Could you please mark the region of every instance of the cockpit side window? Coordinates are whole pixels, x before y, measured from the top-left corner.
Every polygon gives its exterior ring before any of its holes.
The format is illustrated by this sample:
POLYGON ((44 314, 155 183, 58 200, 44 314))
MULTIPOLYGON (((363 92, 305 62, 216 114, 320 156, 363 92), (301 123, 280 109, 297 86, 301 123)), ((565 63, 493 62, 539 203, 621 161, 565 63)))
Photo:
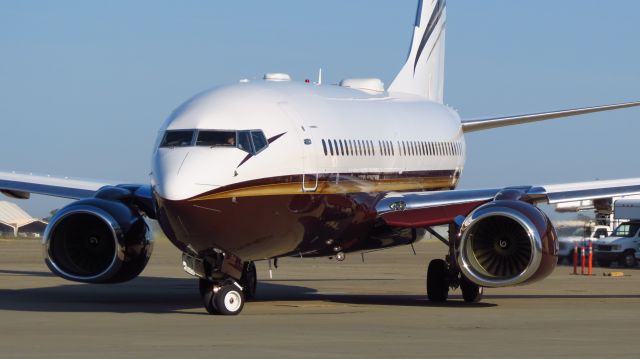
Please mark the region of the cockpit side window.
POLYGON ((251 136, 252 138, 255 151, 257 153, 261 151, 268 146, 268 142, 263 132, 258 130, 256 131, 251 131, 251 136))
POLYGON ((221 146, 236 147, 236 131, 212 131, 200 130, 197 137, 196 146, 218 147, 221 146))
POLYGON ((192 144, 195 131, 193 130, 170 130, 166 131, 163 139, 159 147, 184 147, 191 146, 192 144))
POLYGON ((239 131, 238 134, 238 140, 237 147, 242 150, 252 154, 256 153, 255 152, 252 145, 251 136, 249 131, 239 131))

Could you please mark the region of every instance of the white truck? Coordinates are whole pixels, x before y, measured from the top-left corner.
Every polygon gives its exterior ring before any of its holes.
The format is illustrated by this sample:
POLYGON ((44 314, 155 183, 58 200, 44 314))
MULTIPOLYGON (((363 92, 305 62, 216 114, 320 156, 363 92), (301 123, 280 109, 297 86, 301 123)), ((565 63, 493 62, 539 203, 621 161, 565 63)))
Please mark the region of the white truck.
POLYGON ((559 244, 558 263, 562 263, 563 260, 569 264, 573 263, 573 255, 576 242, 579 246, 588 245, 588 241, 590 240, 595 242, 596 240, 607 237, 611 232, 610 227, 603 225, 597 225, 591 221, 583 226, 576 228, 569 236, 560 236, 558 240, 559 244))
POLYGON ((594 257, 598 264, 603 267, 609 267, 613 261, 625 267, 635 267, 640 257, 640 200, 634 199, 615 200, 614 209, 614 218, 619 224, 610 236, 597 240, 594 244, 594 257))

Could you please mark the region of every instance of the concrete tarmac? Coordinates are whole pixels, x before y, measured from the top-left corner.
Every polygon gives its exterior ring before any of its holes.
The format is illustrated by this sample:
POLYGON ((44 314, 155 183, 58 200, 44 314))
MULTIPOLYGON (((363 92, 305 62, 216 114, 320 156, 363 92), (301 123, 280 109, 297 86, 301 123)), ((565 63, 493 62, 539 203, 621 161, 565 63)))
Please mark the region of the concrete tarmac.
POLYGON ((50 274, 42 261, 40 242, 33 240, 0 240, 0 358, 201 358, 366 358, 485 357, 520 358, 559 357, 640 358, 640 271, 625 269, 627 276, 619 278, 604 277, 598 267, 592 277, 570 275, 571 268, 561 265, 547 280, 528 286, 486 290, 483 303, 465 304, 457 291, 451 294, 451 300, 441 305, 430 304, 425 297, 425 273, 428 260, 443 256, 447 249, 440 242, 417 243, 415 257, 409 246, 367 254, 363 263, 360 255, 348 255, 344 262, 326 259, 282 259, 270 280, 266 263, 258 263, 258 299, 248 304, 237 318, 206 315, 197 292, 197 282, 182 271, 179 251, 163 240, 157 241, 150 264, 139 278, 127 283, 115 285, 91 285, 68 282, 50 274))

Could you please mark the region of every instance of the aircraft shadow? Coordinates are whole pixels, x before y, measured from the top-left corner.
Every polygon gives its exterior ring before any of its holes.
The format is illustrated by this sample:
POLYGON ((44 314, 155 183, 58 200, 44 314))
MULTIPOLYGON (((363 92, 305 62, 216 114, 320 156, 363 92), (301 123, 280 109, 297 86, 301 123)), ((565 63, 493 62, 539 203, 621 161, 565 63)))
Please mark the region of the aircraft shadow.
MULTIPOLYGON (((202 303, 198 293, 196 280, 187 278, 140 277, 126 283, 107 285, 100 285, 72 283, 50 287, 19 289, 0 289, 0 310, 36 312, 101 312, 124 313, 173 313, 202 308, 202 303)), ((320 293, 314 288, 304 286, 260 281, 258 287, 258 295, 253 302, 305 302, 318 301, 360 305, 401 306, 431 306, 464 307, 468 308, 494 306, 488 303, 466 304, 459 299, 442 303, 429 303, 424 295, 415 295, 320 293)), ((53 274, 43 272, 0 270, 0 274, 49 277, 53 274)))
MULTIPOLYGON (((186 310, 201 309, 202 305, 197 289, 197 281, 189 278, 140 277, 124 284, 103 285, 79 284, 73 283, 51 287, 19 289, 0 289, 0 310, 36 312, 88 312, 137 313, 182 313, 186 310)), ((494 299, 597 299, 640 298, 638 294, 548 294, 539 295, 525 294, 519 295, 503 294, 494 294, 484 295, 485 302, 477 303, 464 303, 459 295, 450 295, 450 300, 444 303, 432 303, 427 300, 425 295, 363 294, 339 293, 322 293, 313 288, 302 285, 292 285, 289 280, 261 281, 258 286, 258 295, 252 302, 310 302, 314 301, 358 305, 425 307, 480 308, 498 306, 487 301, 494 299)), ((47 272, 0 270, 0 274, 49 277, 53 275, 47 272)), ((332 280, 321 279, 314 282, 332 280)), ((337 283, 343 279, 334 279, 337 283)))
POLYGON ((506 294, 504 295, 500 294, 495 295, 485 295, 484 298, 487 299, 640 299, 640 294, 542 294, 538 295, 536 294, 528 294, 516 295, 506 294))
MULTIPOLYGON (((422 295, 392 294, 367 294, 335 293, 326 293, 318 292, 314 289, 307 291, 291 292, 283 289, 281 285, 274 285, 270 279, 268 282, 259 282, 258 295, 253 301, 258 302, 282 301, 289 302, 321 301, 345 304, 364 305, 397 306, 432 307, 454 307, 467 308, 492 307, 497 305, 490 303, 464 303, 461 296, 457 295, 449 295, 450 300, 443 303, 434 303, 427 300, 426 293, 422 295)), ((315 279, 310 282, 331 281, 352 281, 352 279, 315 279)), ((361 281, 378 281, 378 279, 364 279, 361 281)), ((276 280, 279 282, 285 282, 290 280, 276 280)), ((307 280, 296 280, 304 283, 307 280)), ((389 279, 379 279, 385 281, 389 279)))
POLYGON ((56 276, 54 274, 50 272, 38 271, 24 271, 8 270, 0 269, 0 274, 14 275, 31 276, 47 276, 52 277, 56 276))

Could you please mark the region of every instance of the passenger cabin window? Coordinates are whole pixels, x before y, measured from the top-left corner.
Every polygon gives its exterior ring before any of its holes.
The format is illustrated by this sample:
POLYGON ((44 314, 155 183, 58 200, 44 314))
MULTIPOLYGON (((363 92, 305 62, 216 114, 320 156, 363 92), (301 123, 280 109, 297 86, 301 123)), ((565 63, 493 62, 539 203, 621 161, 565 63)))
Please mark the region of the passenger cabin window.
POLYGON ((170 130, 166 131, 163 139, 159 147, 166 147, 170 148, 177 147, 184 147, 191 146, 192 144, 194 134, 195 130, 170 130))

